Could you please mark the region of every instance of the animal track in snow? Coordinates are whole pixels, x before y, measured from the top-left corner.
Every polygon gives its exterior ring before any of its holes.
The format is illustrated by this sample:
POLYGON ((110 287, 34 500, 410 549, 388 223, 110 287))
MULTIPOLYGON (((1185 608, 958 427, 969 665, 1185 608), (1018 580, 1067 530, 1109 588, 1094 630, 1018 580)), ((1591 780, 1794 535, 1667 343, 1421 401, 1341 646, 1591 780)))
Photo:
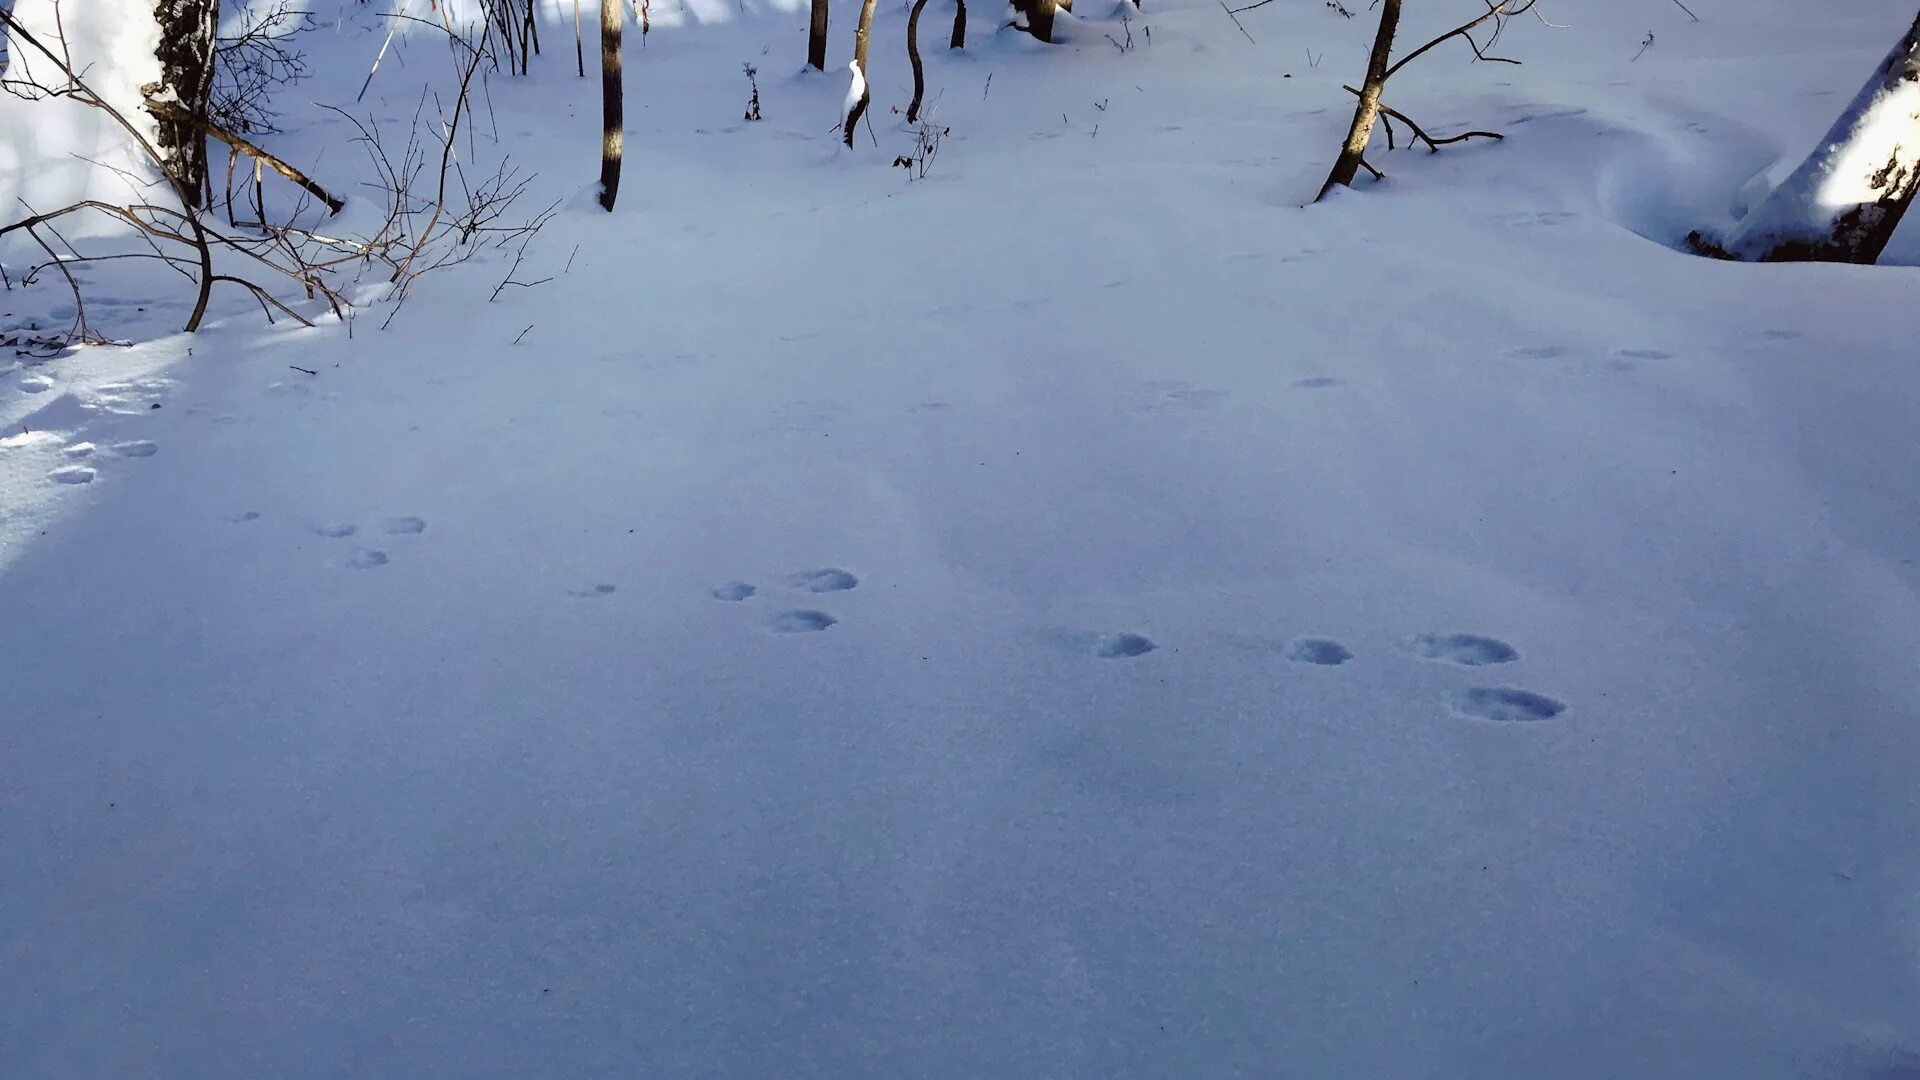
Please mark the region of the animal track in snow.
POLYGON ((257 511, 248 510, 230 516, 226 519, 231 523, 239 524, 258 520, 262 515, 257 511))
POLYGON ((337 539, 352 537, 358 530, 358 526, 350 523, 330 523, 313 527, 313 533, 323 537, 337 539))
POLYGON ((1672 358, 1674 354, 1665 350, 1650 348, 1622 348, 1614 350, 1614 355, 1623 359, 1634 360, 1663 360, 1672 358))
POLYGON ((97 447, 93 442, 80 442, 64 448, 63 452, 67 457, 77 460, 85 458, 93 454, 97 447))
POLYGON ((153 441, 139 440, 117 444, 112 447, 113 452, 119 456, 131 458, 142 458, 154 456, 157 452, 158 446, 153 441))
POLYGON ((1345 380, 1338 378, 1321 376, 1296 379, 1290 384, 1296 388, 1327 388, 1342 385, 1345 380))
POLYGON ((579 598, 597 598, 612 594, 617 590, 617 586, 610 583, 599 583, 588 588, 572 589, 568 590, 569 595, 579 598))
POLYGON ((56 483, 67 485, 80 485, 92 482, 95 478, 96 474, 93 469, 82 466, 69 466, 53 470, 49 475, 49 479, 56 483))
POLYGON ((1288 661, 1335 667, 1353 658, 1354 654, 1342 644, 1331 639, 1306 637, 1297 639, 1288 644, 1283 654, 1288 661))
POLYGON ((1142 384, 1133 390, 1137 403, 1136 411, 1144 413, 1174 412, 1179 413, 1196 413, 1213 409, 1227 396, 1225 392, 1197 386, 1182 380, 1157 380, 1142 384))
POLYGON ((740 602, 752 597, 757 591, 756 587, 750 583, 734 580, 711 587, 708 592, 713 599, 725 602, 740 602))
POLYGON ((1577 213, 1566 211, 1555 211, 1533 212, 1517 211, 1493 215, 1490 220, 1497 224, 1513 227, 1553 227, 1579 217, 1577 213))
POLYGON ((1536 345, 1534 346, 1519 346, 1504 350, 1502 354, 1509 359, 1530 360, 1549 360, 1565 356, 1567 351, 1564 347, 1555 345, 1536 345))
POLYGON ((1527 722, 1551 719, 1566 710, 1565 704, 1555 699, 1525 690, 1506 687, 1472 687, 1457 693, 1451 698, 1452 709, 1470 718, 1499 722, 1527 722))
POLYGON ((1114 659, 1138 657, 1154 650, 1157 646, 1150 639, 1142 635, 1131 633, 1119 633, 1102 636, 1096 643, 1095 656, 1104 659, 1114 659))
POLYGON ((427 526, 424 519, 414 516, 389 517, 383 521, 383 530, 388 535, 416 535, 424 532, 427 526))
POLYGON ((1466 666, 1480 666, 1510 662, 1518 659, 1518 652, 1510 645, 1497 639, 1469 633, 1424 634, 1408 640, 1407 648, 1421 658, 1446 662, 1466 666))
POLYGON ((51 389, 54 385, 52 381, 42 376, 25 376, 20 379, 17 385, 25 393, 40 393, 51 389))
POLYGON ((791 610, 775 614, 768 621, 768 628, 773 632, 783 634, 805 633, 822 631, 836 624, 838 620, 825 612, 814 610, 791 610))
POLYGON ((822 568, 798 572, 788 577, 788 583, 793 587, 816 593, 846 591, 855 588, 859 582, 858 578, 850 572, 837 568, 822 568))
POLYGON ((363 548, 355 548, 346 559, 346 565, 351 568, 363 569, 384 566, 389 562, 389 557, 385 552, 377 549, 363 548))

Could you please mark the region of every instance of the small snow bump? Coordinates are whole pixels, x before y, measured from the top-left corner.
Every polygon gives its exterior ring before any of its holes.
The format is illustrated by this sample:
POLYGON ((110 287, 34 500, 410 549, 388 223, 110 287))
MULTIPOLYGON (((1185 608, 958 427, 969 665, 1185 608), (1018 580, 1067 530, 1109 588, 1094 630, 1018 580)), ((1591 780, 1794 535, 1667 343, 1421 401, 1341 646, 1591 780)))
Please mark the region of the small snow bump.
POLYGON ((93 469, 82 466, 69 466, 52 471, 49 475, 49 479, 56 483, 66 485, 80 485, 92 482, 95 478, 96 474, 93 469))

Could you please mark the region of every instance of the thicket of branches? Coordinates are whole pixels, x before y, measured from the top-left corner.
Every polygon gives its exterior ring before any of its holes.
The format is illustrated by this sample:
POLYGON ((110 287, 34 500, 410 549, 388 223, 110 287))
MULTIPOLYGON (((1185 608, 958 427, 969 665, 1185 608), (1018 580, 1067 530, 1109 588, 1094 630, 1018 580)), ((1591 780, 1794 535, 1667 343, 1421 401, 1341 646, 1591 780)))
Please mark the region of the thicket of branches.
POLYGON ((117 199, 91 198, 56 207, 21 206, 22 215, 0 226, 0 238, 20 233, 44 255, 23 271, 26 284, 53 274, 66 284, 74 299, 74 323, 64 335, 41 342, 48 347, 107 341, 90 324, 76 266, 107 261, 139 261, 179 275, 193 297, 183 331, 200 328, 217 285, 250 294, 270 322, 281 316, 309 326, 320 313, 351 320, 358 303, 385 302, 389 324, 421 277, 502 248, 519 256, 559 207, 557 203, 527 214, 519 208, 533 178, 503 156, 490 171, 474 171, 478 147, 473 135, 476 79, 485 67, 499 63, 491 27, 463 32, 449 23, 443 29, 459 75, 450 103, 422 93, 411 123, 399 139, 374 121, 334 108, 356 133, 352 141, 365 153, 374 178, 356 198, 378 205, 372 226, 337 230, 332 223, 346 202, 300 170, 220 122, 258 131, 266 112, 265 91, 299 76, 305 64, 287 42, 304 24, 306 16, 281 3, 245 25, 241 34, 220 44, 215 56, 255 72, 224 75, 228 98, 197 115, 170 97, 149 97, 143 107, 156 118, 191 127, 228 146, 224 223, 213 218, 214 196, 201 206, 180 194, 195 189, 188 178, 168 175, 178 162, 150 139, 131 115, 96 91, 61 41, 45 42, 1 9, 0 20, 16 51, 32 50, 34 75, 0 80, 5 92, 31 99, 63 99, 103 113, 123 132, 146 166, 139 171, 94 163, 118 175, 127 194, 117 199), (61 224, 84 215, 104 216, 132 246, 105 241, 69 243, 61 224), (240 198, 234 192, 236 162, 249 163, 240 198), (267 191, 269 173, 287 191, 267 191))

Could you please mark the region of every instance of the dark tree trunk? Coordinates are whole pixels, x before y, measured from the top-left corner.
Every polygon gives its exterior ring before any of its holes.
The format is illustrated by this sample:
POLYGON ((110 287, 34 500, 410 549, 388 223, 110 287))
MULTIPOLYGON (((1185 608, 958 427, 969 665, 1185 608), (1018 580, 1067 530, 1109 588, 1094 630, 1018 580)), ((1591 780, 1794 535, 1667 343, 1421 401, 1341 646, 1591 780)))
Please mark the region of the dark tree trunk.
POLYGON ((1050 44, 1053 40, 1053 31, 1058 0, 1031 0, 1027 11, 1029 32, 1039 41, 1050 44))
POLYGON ((1878 260, 1920 188, 1920 16, 1914 22, 1808 158, 1723 239, 1712 239, 1697 231, 1688 238, 1697 250, 1716 256, 1757 261, 1821 261, 1871 265, 1878 260))
POLYGON ((957 4, 950 39, 950 49, 964 48, 966 31, 967 17, 965 0, 957 0, 957 4))
POLYGON ((824 71, 829 21, 829 0, 812 0, 808 44, 808 64, 818 70, 824 71))
POLYGON ((623 153, 622 28, 621 0, 601 0, 601 53, 603 104, 603 133, 600 204, 609 212, 614 208, 619 188, 623 153))
POLYGON ((1364 153, 1380 112, 1380 102, 1401 9, 1401 0, 1383 0, 1381 18, 1370 56, 1366 76, 1347 138, 1331 172, 1315 200, 1323 199, 1335 186, 1350 186, 1364 162, 1364 153))
POLYGON ((906 33, 907 48, 914 80, 914 91, 905 117, 909 124, 917 121, 924 93, 924 81, 923 66, 917 43, 917 25, 927 0, 916 0, 910 12, 906 33))
POLYGON ((143 89, 150 98, 175 98, 184 112, 156 118, 160 155, 169 179, 188 207, 200 206, 203 194, 209 191, 206 140, 201 124, 205 117, 211 92, 220 0, 155 0, 154 10, 161 40, 156 53, 161 69, 161 82, 143 89))

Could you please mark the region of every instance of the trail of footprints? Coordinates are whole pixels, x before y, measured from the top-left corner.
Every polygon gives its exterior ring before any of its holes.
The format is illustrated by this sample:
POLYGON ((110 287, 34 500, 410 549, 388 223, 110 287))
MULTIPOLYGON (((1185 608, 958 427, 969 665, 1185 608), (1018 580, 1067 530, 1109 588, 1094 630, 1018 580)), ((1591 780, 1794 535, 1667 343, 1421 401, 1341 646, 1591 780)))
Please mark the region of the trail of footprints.
MULTIPOLYGON (((826 594, 850 591, 859 586, 859 577, 848 571, 835 566, 798 571, 788 576, 783 583, 788 589, 814 594, 826 594)), ((838 624, 838 618, 828 612, 811 608, 791 608, 778 611, 767 617, 763 624, 768 631, 778 634, 795 634, 820 632, 838 624)), ((713 600, 726 603, 742 603, 759 595, 758 586, 739 580, 730 580, 710 587, 706 592, 713 600)))
MULTIPOLYGON (((1475 685, 1450 693, 1445 702, 1451 711, 1466 718, 1494 722, 1528 722, 1552 719, 1565 711, 1567 706, 1557 699, 1528 690, 1508 686, 1475 685)), ((1462 632, 1419 634, 1402 640, 1401 651, 1412 658, 1467 668, 1478 668, 1511 663, 1521 658, 1518 650, 1507 642, 1484 635, 1462 632)), ((1355 659, 1354 652, 1336 639, 1308 636, 1272 646, 1289 662, 1334 668, 1355 659)), ((1142 656, 1158 648, 1151 639, 1136 633, 1092 634, 1094 658, 1116 660, 1142 656)))

